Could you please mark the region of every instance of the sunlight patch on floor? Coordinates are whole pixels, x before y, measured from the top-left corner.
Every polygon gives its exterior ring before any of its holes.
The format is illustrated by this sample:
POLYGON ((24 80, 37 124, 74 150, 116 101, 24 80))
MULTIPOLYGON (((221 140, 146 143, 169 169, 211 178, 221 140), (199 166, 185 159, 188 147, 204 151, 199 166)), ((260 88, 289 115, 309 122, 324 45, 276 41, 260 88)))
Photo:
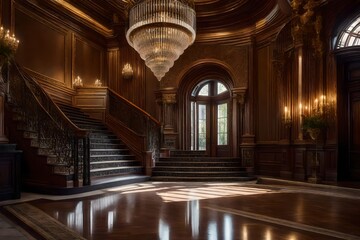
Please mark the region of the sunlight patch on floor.
POLYGON ((156 194, 162 198, 164 202, 174 202, 185 201, 198 200, 218 198, 225 197, 230 197, 250 195, 270 193, 274 191, 268 189, 254 188, 249 187, 233 186, 229 185, 224 187, 220 186, 213 186, 193 188, 183 188, 172 190, 157 192, 156 194))
POLYGON ((117 192, 122 195, 126 194, 141 193, 154 192, 157 196, 161 197, 164 202, 172 202, 187 201, 218 198, 225 197, 246 196, 244 195, 264 194, 274 192, 273 190, 266 189, 262 188, 245 186, 241 184, 237 183, 208 183, 202 184, 199 188, 199 185, 186 184, 177 184, 173 185, 168 183, 143 183, 139 184, 135 184, 108 189, 109 192, 117 192))

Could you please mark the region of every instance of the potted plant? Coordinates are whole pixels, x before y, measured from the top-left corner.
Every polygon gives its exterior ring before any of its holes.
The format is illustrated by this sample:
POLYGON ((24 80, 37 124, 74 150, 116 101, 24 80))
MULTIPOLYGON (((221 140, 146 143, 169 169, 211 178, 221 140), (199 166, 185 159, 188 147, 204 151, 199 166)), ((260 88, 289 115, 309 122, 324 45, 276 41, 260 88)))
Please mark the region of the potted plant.
POLYGON ((318 137, 320 133, 325 131, 333 122, 334 124, 335 116, 335 101, 329 102, 327 102, 325 96, 321 96, 321 104, 316 98, 314 108, 306 114, 302 115, 302 129, 308 133, 313 140, 317 140, 318 137))
POLYGON ((302 127, 310 136, 313 140, 316 140, 321 132, 321 131, 325 130, 328 126, 328 122, 324 113, 320 112, 316 112, 312 114, 307 116, 304 116, 303 118, 303 122, 302 127))

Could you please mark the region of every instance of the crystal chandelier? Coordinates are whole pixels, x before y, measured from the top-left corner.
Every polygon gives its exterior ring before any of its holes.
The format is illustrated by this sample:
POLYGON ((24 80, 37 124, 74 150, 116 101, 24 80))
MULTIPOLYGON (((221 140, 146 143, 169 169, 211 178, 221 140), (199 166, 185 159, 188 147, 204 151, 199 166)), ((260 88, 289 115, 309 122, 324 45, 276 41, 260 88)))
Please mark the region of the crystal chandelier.
POLYGON ((191 45, 195 40, 196 34, 196 14, 194 8, 194 2, 191 0, 139 0, 131 8, 129 12, 129 27, 127 31, 126 36, 128 43, 139 53, 141 57, 157 78, 160 81, 173 65, 175 60, 177 60, 187 47, 191 45))

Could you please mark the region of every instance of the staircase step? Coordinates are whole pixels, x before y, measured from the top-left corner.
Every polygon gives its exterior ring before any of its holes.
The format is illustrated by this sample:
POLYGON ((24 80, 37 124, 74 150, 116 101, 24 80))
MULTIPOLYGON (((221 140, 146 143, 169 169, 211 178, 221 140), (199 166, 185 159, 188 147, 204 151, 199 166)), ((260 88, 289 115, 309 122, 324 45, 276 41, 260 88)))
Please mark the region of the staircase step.
POLYGON ((118 160, 114 161, 105 161, 95 162, 91 162, 91 169, 99 169, 110 168, 125 167, 140 166, 140 162, 139 161, 131 160, 118 160))
POLYGON ((171 171, 173 172, 165 171, 161 171, 153 170, 152 175, 153 176, 169 176, 188 177, 210 177, 208 178, 217 177, 244 177, 248 176, 248 173, 243 171, 221 171, 207 172, 191 171, 187 172, 181 171, 171 171))
POLYGON ((170 156, 173 157, 178 157, 185 156, 194 157, 198 156, 201 157, 206 156, 206 151, 198 150, 194 151, 192 150, 186 151, 188 150, 171 150, 170 152, 170 156))
POLYGON ((129 155, 129 149, 90 149, 90 156, 97 155, 124 155, 129 155))
POLYGON ((210 181, 219 182, 228 182, 247 181, 251 181, 257 179, 254 177, 211 177, 211 179, 208 178, 210 177, 186 177, 168 176, 152 176, 151 179, 151 181, 159 181, 176 182, 180 182, 178 181, 185 182, 191 181, 194 182, 209 182, 210 179, 210 181))
POLYGON ((121 174, 138 174, 143 172, 144 170, 145 169, 141 166, 133 166, 129 167, 120 167, 106 168, 94 169, 90 170, 90 173, 92 177, 99 176, 121 174))
POLYGON ((98 138, 94 136, 90 136, 90 142, 93 143, 99 143, 106 144, 104 143, 117 144, 123 144, 122 141, 116 138, 98 138))
POLYGON ((117 139, 116 135, 111 134, 107 134, 96 132, 90 132, 89 136, 91 140, 92 139, 102 139, 117 140, 117 139))
POLYGON ((38 138, 38 134, 36 132, 24 131, 23 133, 23 137, 26 138, 33 139, 38 138))
POLYGON ((232 162, 214 162, 216 161, 210 162, 202 161, 196 162, 184 161, 186 162, 180 161, 169 161, 165 162, 156 162, 156 166, 157 168, 160 167, 238 167, 242 165, 240 163, 236 161, 232 162))
POLYGON ((130 154, 130 151, 122 141, 117 138, 100 120, 90 118, 88 114, 84 113, 81 109, 75 107, 62 104, 59 104, 60 107, 72 122, 80 128, 88 130, 90 141, 90 167, 91 177, 102 178, 109 176, 136 174, 140 174, 144 172, 140 162, 135 160, 135 156, 130 154))
POLYGON ((239 158, 225 157, 186 157, 182 156, 184 157, 173 157, 159 158, 159 162, 234 162, 241 163, 241 161, 239 158))
POLYGON ((67 115, 70 120, 76 124, 87 123, 95 124, 99 124, 102 122, 96 119, 92 119, 85 115, 84 116, 74 115, 67 115))
POLYGON ((252 173, 247 167, 242 167, 242 163, 240 158, 228 157, 207 157, 205 151, 192 151, 172 150, 170 153, 170 157, 161 157, 156 163, 152 171, 152 180, 155 181, 247 181, 253 179, 252 173))
POLYGON ((129 155, 123 154, 119 155, 119 154, 112 155, 108 155, 104 154, 105 155, 92 155, 90 156, 91 162, 102 161, 120 160, 134 160, 135 158, 135 156, 133 155, 129 155))
POLYGON ((88 124, 77 124, 75 123, 79 128, 87 130, 91 130, 91 131, 95 130, 106 131, 110 131, 106 128, 108 127, 103 126, 99 126, 101 125, 97 126, 88 124))
POLYGON ((189 167, 175 166, 173 167, 156 167, 154 171, 153 169, 153 172, 172 172, 170 173, 179 172, 192 172, 196 173, 215 172, 237 172, 246 171, 246 168, 237 166, 233 167, 209 167, 211 166, 200 167, 196 166, 196 167, 193 166, 189 167))
POLYGON ((95 149, 124 149, 127 147, 123 144, 119 144, 105 143, 91 143, 91 149, 97 150, 95 149))

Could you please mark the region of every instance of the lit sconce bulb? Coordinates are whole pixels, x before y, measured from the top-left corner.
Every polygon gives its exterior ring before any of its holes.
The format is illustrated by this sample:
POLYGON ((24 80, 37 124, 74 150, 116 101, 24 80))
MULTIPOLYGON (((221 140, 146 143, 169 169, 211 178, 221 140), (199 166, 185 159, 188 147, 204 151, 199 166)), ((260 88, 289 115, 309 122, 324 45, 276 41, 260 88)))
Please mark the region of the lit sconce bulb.
POLYGON ((122 75, 124 79, 131 79, 133 76, 133 70, 130 64, 128 63, 126 63, 123 68, 122 71, 122 75))
POLYGON ((77 76, 74 81, 73 86, 76 87, 82 87, 83 86, 83 82, 81 78, 78 76, 77 76))
POLYGON ((97 79, 96 78, 94 85, 97 87, 101 87, 102 85, 102 84, 101 80, 97 79))

